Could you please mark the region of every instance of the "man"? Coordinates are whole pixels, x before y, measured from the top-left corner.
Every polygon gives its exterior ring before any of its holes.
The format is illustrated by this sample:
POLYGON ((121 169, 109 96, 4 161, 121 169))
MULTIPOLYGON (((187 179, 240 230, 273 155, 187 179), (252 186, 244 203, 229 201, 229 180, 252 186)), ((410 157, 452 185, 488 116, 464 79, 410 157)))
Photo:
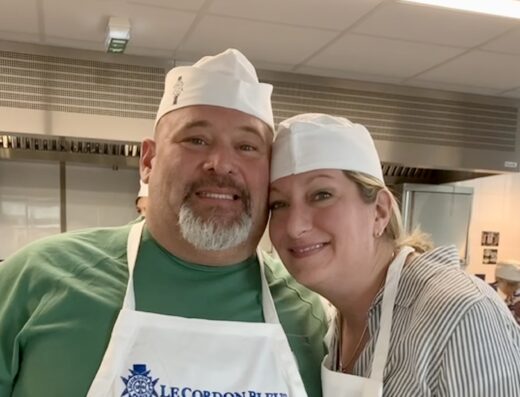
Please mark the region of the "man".
POLYGON ((216 56, 203 58, 191 67, 174 68, 166 77, 165 90, 156 119, 154 139, 144 139, 140 164, 142 181, 149 184, 149 205, 145 221, 120 227, 69 233, 34 243, 0 265, 0 395, 52 397, 71 396, 246 397, 321 396, 319 367, 323 354, 324 315, 318 298, 293 281, 280 264, 254 251, 266 225, 270 149, 273 136, 273 119, 270 101, 272 86, 258 82, 254 68, 239 51, 229 50, 216 56))
POLYGON ((136 210, 136 211, 140 216, 145 217, 146 215, 146 210, 148 206, 148 185, 141 180, 140 181, 140 188, 135 202, 136 210))
POLYGON ((520 262, 513 260, 507 260, 505 261, 501 261, 496 265, 495 272, 495 282, 494 286, 499 294, 504 300, 509 309, 520 326, 520 262))

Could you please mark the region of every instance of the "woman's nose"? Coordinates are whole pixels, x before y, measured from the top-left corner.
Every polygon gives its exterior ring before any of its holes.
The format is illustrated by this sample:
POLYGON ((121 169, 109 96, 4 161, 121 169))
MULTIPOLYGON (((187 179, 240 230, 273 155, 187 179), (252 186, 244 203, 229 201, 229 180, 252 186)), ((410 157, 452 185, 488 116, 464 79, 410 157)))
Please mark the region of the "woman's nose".
POLYGON ((286 229, 289 236, 294 239, 297 239, 302 237, 308 232, 312 229, 312 217, 309 210, 306 210, 303 206, 299 205, 291 205, 288 209, 288 213, 286 225, 286 229))

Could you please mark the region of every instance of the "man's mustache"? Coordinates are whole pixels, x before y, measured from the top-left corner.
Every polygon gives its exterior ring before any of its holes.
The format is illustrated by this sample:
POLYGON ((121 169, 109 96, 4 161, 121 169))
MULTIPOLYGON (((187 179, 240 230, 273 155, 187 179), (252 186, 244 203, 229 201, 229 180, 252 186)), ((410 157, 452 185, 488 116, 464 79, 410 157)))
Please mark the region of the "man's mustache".
POLYGON ((183 202, 188 202, 193 195, 199 190, 206 188, 216 187, 217 188, 229 188, 237 191, 239 195, 239 199, 241 200, 248 215, 250 214, 251 198, 250 194, 246 187, 237 183, 232 177, 225 175, 216 175, 214 176, 209 176, 203 177, 193 182, 187 186, 183 202))

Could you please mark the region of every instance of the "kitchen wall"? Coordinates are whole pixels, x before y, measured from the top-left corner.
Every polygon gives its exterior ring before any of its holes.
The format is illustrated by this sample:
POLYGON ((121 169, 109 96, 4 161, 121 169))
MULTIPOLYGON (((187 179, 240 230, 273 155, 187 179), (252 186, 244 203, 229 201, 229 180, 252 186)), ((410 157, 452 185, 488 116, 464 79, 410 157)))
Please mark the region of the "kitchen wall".
MULTIPOLYGON (((0 161, 0 260, 22 246, 36 239, 60 232, 60 188, 60 173, 58 163, 47 163, 12 161, 0 161)), ((520 260, 520 174, 506 174, 459 182, 455 185, 474 187, 474 195, 468 245, 468 271, 475 274, 485 274, 488 282, 494 281, 494 264, 483 264, 484 249, 497 250, 497 260, 512 258, 520 260), (498 246, 481 246, 482 231, 499 233, 498 246)), ((72 230, 90 227, 120 225, 132 220, 137 216, 134 207, 135 196, 138 190, 138 174, 136 169, 123 169, 115 170, 105 167, 81 165, 66 165, 65 197, 66 221, 65 230, 72 230)), ((271 245, 266 232, 260 245, 264 250, 271 251, 271 245)))
POLYGON ((114 170, 110 168, 101 168, 97 166, 69 165, 67 169, 67 177, 66 190, 67 204, 66 208, 67 230, 75 230, 96 226, 115 226, 127 223, 137 217, 135 209, 135 201, 139 186, 139 178, 137 169, 122 169, 114 170))
POLYGON ((60 232, 60 192, 59 163, 36 163, 5 161, 0 161, 0 259, 4 259, 18 248, 36 239, 60 232))
MULTIPOLYGON (((497 260, 512 259, 520 260, 520 174, 506 174, 459 182, 455 185, 474 187, 474 198, 470 225, 468 246, 469 254, 469 260, 468 271, 475 274, 486 274, 486 282, 493 282, 495 264, 483 264, 484 249, 497 250, 497 260), (481 245, 482 232, 499 232, 498 246, 481 245)), ((494 260, 488 256, 487 261, 494 260)))
POLYGON ((4 259, 9 255, 30 242, 63 231, 102 226, 114 226, 127 223, 136 218, 135 201, 139 186, 138 171, 134 169, 121 169, 115 170, 109 167, 67 164, 65 168, 65 178, 61 175, 58 162, 38 162, 2 160, 0 164, 0 259, 4 259), (64 201, 60 197, 64 193, 64 201), (63 211, 66 217, 61 217, 63 211))

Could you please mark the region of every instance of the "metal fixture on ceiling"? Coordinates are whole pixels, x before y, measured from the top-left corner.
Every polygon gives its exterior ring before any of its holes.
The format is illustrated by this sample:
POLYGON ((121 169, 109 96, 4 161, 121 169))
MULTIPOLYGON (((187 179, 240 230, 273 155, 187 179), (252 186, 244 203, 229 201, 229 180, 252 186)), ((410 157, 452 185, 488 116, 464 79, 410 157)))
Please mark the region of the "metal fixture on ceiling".
POLYGON ((130 22, 128 18, 120 17, 110 17, 107 26, 105 46, 108 53, 122 54, 125 50, 128 43, 130 39, 130 33, 131 27, 130 22))
POLYGON ((29 160, 61 161, 77 163, 98 164, 110 165, 114 167, 137 168, 140 154, 140 142, 119 142, 76 138, 18 134, 4 134, 0 133, 0 159, 9 160, 29 160))
MULTIPOLYGON (((33 160, 60 161, 89 164, 110 165, 114 167, 137 168, 140 154, 140 144, 136 142, 120 142, 62 137, 47 137, 39 135, 32 136, 21 134, 0 134, 0 160, 33 160)), ((492 175, 488 173, 432 169, 413 167, 382 162, 382 168, 385 182, 390 186, 406 183, 419 183, 438 184, 492 175)))

